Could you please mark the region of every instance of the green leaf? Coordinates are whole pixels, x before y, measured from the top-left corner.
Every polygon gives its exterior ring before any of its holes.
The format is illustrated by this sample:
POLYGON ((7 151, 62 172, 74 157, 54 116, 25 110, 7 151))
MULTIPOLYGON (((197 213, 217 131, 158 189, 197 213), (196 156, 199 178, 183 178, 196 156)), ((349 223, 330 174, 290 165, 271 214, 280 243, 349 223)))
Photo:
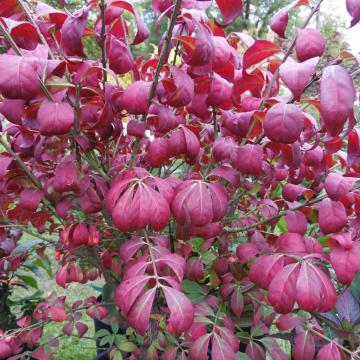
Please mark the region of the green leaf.
POLYGON ((114 334, 118 334, 119 330, 119 327, 118 322, 117 324, 116 322, 112 324, 112 333, 114 334))
POLYGON ((118 348, 122 351, 127 352, 131 352, 135 350, 136 348, 135 344, 131 343, 133 342, 126 341, 121 342, 118 346, 118 348))
POLYGON ((102 291, 102 286, 101 286, 94 284, 89 285, 92 286, 90 287, 96 291, 101 293, 102 291))
POLYGON ((95 334, 96 339, 97 338, 101 338, 105 336, 107 336, 111 334, 107 329, 102 329, 98 330, 95 334))
POLYGON ((276 226, 276 230, 278 230, 278 233, 284 233, 288 231, 288 229, 286 221, 284 217, 281 217, 276 226))
POLYGON ((214 254, 208 251, 206 253, 202 254, 201 259, 202 257, 203 262, 205 265, 209 265, 213 263, 216 259, 218 257, 214 254))
POLYGON ((237 352, 236 355, 236 360, 250 360, 250 359, 245 353, 237 352))
POLYGON ((123 357, 120 351, 116 349, 116 350, 111 352, 111 357, 112 355, 111 359, 114 360, 123 360, 123 357))
POLYGON ((185 293, 192 294, 201 294, 206 295, 206 291, 196 282, 185 279, 182 283, 182 287, 185 292, 185 293))
POLYGON ((353 296, 360 302, 360 272, 358 272, 352 282, 350 286, 350 290, 353 296))
POLYGON ((50 260, 48 256, 44 256, 46 257, 44 259, 36 258, 38 259, 34 260, 34 264, 35 264, 45 270, 48 276, 51 278, 53 277, 53 273, 52 271, 51 264, 50 260))
POLYGON ((204 241, 201 237, 197 237, 192 239, 188 242, 192 245, 193 251, 199 253, 201 249, 201 247, 204 241))
POLYGON ((22 254, 28 251, 34 247, 38 245, 43 243, 43 241, 42 240, 34 239, 33 240, 29 240, 25 242, 21 243, 17 246, 15 247, 11 253, 13 256, 22 254))
POLYGON ((33 277, 29 275, 19 274, 17 274, 15 275, 25 283, 31 287, 37 289, 38 289, 38 285, 36 279, 33 277))
POLYGON ((115 336, 111 334, 112 335, 109 335, 102 337, 99 343, 100 347, 103 346, 107 344, 109 344, 110 348, 113 344, 115 339, 115 336))

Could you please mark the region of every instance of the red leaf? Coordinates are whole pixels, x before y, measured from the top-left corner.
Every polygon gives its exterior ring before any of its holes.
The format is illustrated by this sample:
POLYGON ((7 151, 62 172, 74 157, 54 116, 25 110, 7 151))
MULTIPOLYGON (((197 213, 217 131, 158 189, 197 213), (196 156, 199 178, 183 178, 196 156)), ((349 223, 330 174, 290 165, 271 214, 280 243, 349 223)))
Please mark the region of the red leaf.
POLYGON ((314 29, 308 28, 304 29, 299 29, 296 40, 296 52, 297 56, 300 61, 305 61, 311 58, 318 57, 322 55, 325 49, 326 42, 324 37, 321 33, 314 29))
POLYGON ((241 318, 241 315, 243 311, 244 305, 244 300, 242 292, 240 287, 236 287, 232 294, 231 299, 231 303, 230 301, 232 311, 235 313, 238 318, 241 318))
POLYGON ((289 17, 288 15, 290 10, 296 7, 303 5, 309 5, 309 0, 296 0, 284 8, 278 11, 272 18, 270 22, 270 26, 273 31, 279 36, 283 38, 286 38, 285 33, 288 23, 289 17))
POLYGON ((85 57, 85 55, 82 42, 82 38, 84 34, 87 22, 90 7, 85 7, 76 11, 66 19, 61 29, 61 40, 60 44, 61 48, 67 56, 74 56, 85 57))
POLYGON ((194 316, 194 311, 193 307, 191 303, 185 295, 181 292, 175 289, 165 286, 161 286, 164 293, 170 312, 170 316, 168 320, 167 330, 172 334, 175 335, 188 330, 191 326, 193 322, 194 316))
POLYGON ((19 198, 19 202, 22 207, 26 210, 33 211, 35 211, 42 200, 44 196, 43 192, 41 191, 29 189, 24 189, 20 194, 19 198))
POLYGON ((346 358, 343 352, 339 348, 336 344, 337 343, 333 341, 328 344, 322 347, 318 353, 316 360, 345 360, 346 358))
POLYGON ((348 12, 353 19, 352 19, 351 23, 351 27, 355 26, 360 20, 360 5, 359 1, 355 0, 346 0, 346 7, 348 12))
POLYGON ((344 177, 339 174, 335 173, 330 173, 327 177, 325 181, 325 189, 328 195, 331 199, 336 201, 341 199, 344 196, 348 194, 351 189, 353 185, 358 179, 356 178, 344 177))
POLYGON ((36 61, 32 58, 13 55, 5 55, 0 55, 0 73, 2 74, 0 78, 0 90, 3 96, 10 99, 23 99, 27 100, 35 98, 39 91, 39 80, 37 74, 37 66, 36 61))
POLYGON ((320 112, 327 131, 328 131, 331 136, 339 135, 343 129, 345 123, 351 114, 352 113, 355 99, 355 90, 353 80, 344 68, 339 65, 334 65, 326 68, 323 72, 320 84, 320 112))
POLYGON ((280 76, 282 80, 294 95, 295 99, 299 101, 303 92, 311 77, 315 73, 315 69, 319 60, 318 58, 314 58, 308 60, 301 63, 293 62, 288 60, 288 61, 280 66, 280 76))
POLYGON ((242 0, 216 0, 216 2, 219 8, 224 20, 224 25, 227 25, 233 21, 238 17, 240 16, 242 12, 243 4, 242 0))
POLYGON ((146 24, 143 20, 138 14, 134 8, 129 2, 125 1, 121 1, 115 0, 116 1, 111 1, 109 5, 119 7, 128 11, 134 15, 136 23, 137 29, 137 31, 134 39, 132 43, 132 45, 137 45, 143 42, 149 37, 150 33, 148 28, 146 24))
POLYGON ((319 213, 319 226, 321 231, 325 234, 336 232, 340 232, 347 223, 347 217, 346 210, 344 206, 341 202, 337 201, 333 201, 329 199, 323 199, 317 206, 319 213))
POLYGON ((73 126, 74 122, 74 110, 68 103, 62 102, 61 103, 44 100, 41 104, 38 111, 38 116, 39 128, 41 135, 58 135, 65 134, 69 132, 73 126))
POLYGON ((278 272, 272 280, 269 287, 268 293, 268 297, 269 301, 276 311, 282 314, 285 314, 291 312, 295 303, 297 294, 296 291, 296 282, 300 269, 298 263, 285 266, 282 270, 278 272))
POLYGON ((248 69, 249 67, 258 63, 264 60, 281 51, 281 48, 277 45, 270 41, 264 40, 256 40, 254 44, 249 47, 245 52, 243 58, 243 66, 244 70, 248 69))
POLYGON ((276 340, 276 339, 268 337, 266 337, 262 339, 262 343, 263 343, 271 358, 271 359, 282 360, 286 360, 289 358, 288 357, 283 350, 279 345, 276 340))
POLYGON ((129 325, 133 327, 140 335, 145 335, 149 325, 151 311, 155 297, 157 288, 152 288, 141 295, 135 304, 131 309, 127 317, 129 325))
POLYGON ((21 48, 29 50, 34 50, 38 44, 38 38, 36 30, 36 27, 28 22, 21 21, 17 21, 7 18, 0 18, 0 22, 4 22, 10 35, 17 45, 21 48))
POLYGON ((266 114, 263 125, 265 134, 269 139, 276 142, 288 144, 293 143, 298 140, 302 131, 304 127, 304 118, 302 113, 297 106, 292 104, 278 103, 269 109, 266 114))

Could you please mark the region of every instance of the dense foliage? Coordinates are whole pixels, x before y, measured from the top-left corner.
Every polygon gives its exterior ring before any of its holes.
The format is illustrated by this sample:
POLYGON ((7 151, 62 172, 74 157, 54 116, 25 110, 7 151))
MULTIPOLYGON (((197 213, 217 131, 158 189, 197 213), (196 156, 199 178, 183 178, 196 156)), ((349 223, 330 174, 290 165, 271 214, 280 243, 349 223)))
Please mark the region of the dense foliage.
MULTIPOLYGON (((360 130, 357 126, 357 92, 352 78, 359 72, 348 73, 347 63, 360 63, 360 55, 346 50, 319 70, 318 65, 327 43, 322 33, 307 26, 324 1, 297 0, 278 11, 271 19, 270 28, 280 38, 286 39, 288 20, 294 8, 303 7, 306 18, 286 50, 273 41, 254 38, 243 32, 226 33, 226 27, 243 14, 242 1, 152 0, 152 6, 157 18, 156 27, 168 23, 154 54, 134 56, 133 47, 147 41, 151 32, 129 0, 90 0, 84 7, 69 14, 63 1, 55 8, 37 1, 9 0, 0 4, 0 30, 5 53, 0 56, 1 127, 0 180, 0 283, 6 295, 15 279, 31 286, 33 280, 21 271, 29 266, 29 259, 46 270, 46 251, 55 247, 58 266, 55 281, 65 289, 69 283, 83 283, 104 277, 102 298, 92 297, 69 305, 64 296, 50 295, 46 300, 29 303, 0 323, 0 359, 17 359, 25 355, 39 360, 52 358, 52 348, 58 345, 57 338, 41 342, 41 328, 51 321, 63 323, 64 335, 83 337, 89 330, 81 319, 85 312, 112 325, 113 332, 101 331, 96 334, 112 359, 221 359, 282 360, 291 355, 294 360, 358 358, 360 312, 358 272, 360 268, 360 130), (86 37, 94 37, 99 49, 100 59, 88 60, 83 46, 86 37), (304 97, 304 91, 319 81, 319 91, 313 98, 304 97), (215 5, 223 18, 214 20, 207 16, 215 5), (34 240, 22 236, 28 232, 34 240)), ((360 20, 360 1, 345 0, 354 27, 360 20)), ((10 312, 5 296, 1 309, 10 312)))

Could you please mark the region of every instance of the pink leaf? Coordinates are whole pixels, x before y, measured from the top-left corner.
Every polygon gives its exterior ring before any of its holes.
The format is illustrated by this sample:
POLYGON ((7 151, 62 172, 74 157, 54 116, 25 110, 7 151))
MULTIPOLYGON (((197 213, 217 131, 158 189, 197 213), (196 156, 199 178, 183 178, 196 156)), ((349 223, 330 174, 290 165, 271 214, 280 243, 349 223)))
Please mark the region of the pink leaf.
POLYGON ((107 54, 109 62, 109 66, 111 70, 112 70, 117 74, 125 74, 131 70, 135 63, 133 56, 129 48, 125 43, 118 39, 114 36, 108 33, 107 44, 107 54))
POLYGON ((3 96, 10 99, 23 99, 28 100, 36 97, 39 91, 39 80, 37 74, 37 66, 36 61, 32 58, 13 55, 8 55, 4 54, 0 56, 0 73, 2 74, 0 78, 0 90, 3 96))
POLYGON ((299 101, 303 92, 311 77, 315 72, 316 66, 320 58, 313 58, 308 60, 301 63, 294 62, 288 61, 280 66, 280 76, 282 80, 294 95, 295 99, 299 101))
POLYGON ((359 1, 355 0, 346 0, 346 7, 348 12, 353 19, 352 19, 351 23, 351 27, 355 26, 360 20, 360 5, 359 1))
POLYGON ((267 40, 256 40, 254 44, 249 47, 245 52, 243 58, 243 66, 244 70, 248 69, 249 67, 258 63, 264 60, 281 51, 280 47, 272 42, 267 40))
POLYGON ((275 338, 267 337, 266 337, 262 339, 262 343, 263 343, 271 358, 271 359, 282 360, 286 360, 289 358, 288 357, 283 350, 279 345, 275 338))
POLYGON ((298 59, 302 62, 307 60, 311 58, 320 57, 323 53, 325 49, 325 44, 326 42, 324 37, 321 33, 314 29, 308 28, 304 29, 299 29, 296 40, 296 52, 298 59))
POLYGON ((208 360, 208 351, 209 343, 211 338, 211 334, 205 334, 197 339, 191 344, 189 352, 190 358, 192 360, 208 360))
POLYGON ((278 272, 272 280, 269 287, 268 296, 269 301, 276 311, 282 314, 290 313, 295 303, 296 297, 297 296, 296 289, 296 283, 299 272, 299 264, 291 264, 286 266, 282 270, 278 272))
POLYGON ((330 173, 327 177, 325 181, 325 189, 328 195, 331 199, 336 201, 341 199, 344 196, 348 194, 351 189, 353 185, 358 179, 356 178, 344 177, 339 174, 335 173, 330 173))
POLYGON ((171 206, 172 212, 177 222, 181 224, 189 224, 197 226, 200 226, 219 221, 225 216, 227 210, 228 198, 225 188, 220 183, 207 183, 195 180, 193 181, 186 181, 177 188, 175 196, 171 206))
POLYGON ((170 312, 170 316, 168 320, 167 328, 170 333, 174 335, 188 330, 191 326, 193 322, 194 315, 194 311, 193 307, 191 303, 185 295, 181 292, 175 289, 166 286, 162 286, 164 293, 170 312))
POLYGON ((127 111, 127 112, 131 114, 138 115, 146 114, 148 111, 148 99, 150 91, 151 83, 147 82, 140 80, 142 81, 136 81, 129 85, 125 90, 121 98, 121 102, 123 106, 127 111))
POLYGON ((303 5, 309 5, 309 0, 296 0, 287 6, 277 12, 272 18, 270 22, 270 26, 273 31, 279 36, 283 38, 286 38, 285 33, 288 23, 289 17, 289 11, 294 8, 303 5))
POLYGON ((74 122, 74 110, 68 103, 62 102, 61 103, 44 100, 40 106, 38 113, 39 130, 42 135, 58 135, 65 134, 69 132, 73 126, 74 122))
POLYGON ((250 358, 252 360, 265 360, 266 358, 265 352, 263 348, 258 344, 255 342, 251 340, 250 341, 246 347, 246 353, 250 358))
POLYGON ((273 278, 284 266, 285 264, 284 260, 284 256, 280 255, 270 255, 266 256, 262 256, 255 260, 251 267, 249 275, 250 280, 262 288, 267 289, 273 278))
POLYGON ((244 305, 244 300, 242 292, 240 287, 236 287, 232 294, 231 299, 231 303, 230 301, 232 311, 235 313, 238 318, 240 318, 243 311, 244 305))
POLYGON ((263 156, 263 150, 261 146, 257 144, 245 144, 247 145, 240 146, 237 150, 235 157, 233 159, 237 168, 242 174, 258 175, 262 172, 263 156))
POLYGON ((324 312, 331 311, 336 302, 336 291, 329 277, 324 272, 314 265, 310 263, 304 262, 301 266, 296 285, 296 299, 298 304, 303 310, 311 312, 324 312))
POLYGON ((214 360, 236 360, 236 355, 235 353, 229 344, 222 339, 219 335, 215 333, 213 336, 212 341, 212 354, 211 359, 214 360))
POLYGON ((302 330, 301 331, 297 331, 295 338, 295 344, 292 350, 292 353, 294 360, 310 360, 314 358, 315 354, 315 343, 313 335, 308 331, 302 330))
POLYGON ((144 287, 150 279, 150 276, 143 275, 139 275, 131 278, 132 279, 123 280, 116 290, 115 296, 115 300, 117 304, 121 309, 124 313, 126 315, 129 313, 133 305, 136 301, 140 295, 144 287))
POLYGON ((302 113, 297 106, 292 104, 278 103, 269 109, 266 114, 263 125, 265 134, 269 139, 276 142, 288 144, 293 143, 298 140, 302 131, 304 127, 304 118, 302 113))
POLYGON ((286 214, 285 219, 287 223, 288 229, 289 232, 296 233, 303 235, 305 235, 305 234, 307 230, 307 220, 304 214, 300 211, 291 211, 286 214))
POLYGON ((360 242, 354 242, 352 247, 348 250, 339 244, 336 244, 332 247, 330 255, 330 261, 335 271, 338 281, 346 285, 350 285, 357 272, 360 271, 360 264, 359 260, 360 256, 360 242))
POLYGON ((41 191, 29 189, 24 189, 20 194, 19 198, 20 204, 24 209, 31 211, 35 211, 42 200, 45 194, 41 191))
POLYGON ((323 233, 327 234, 335 232, 340 232, 347 223, 347 217, 346 210, 343 204, 339 201, 333 201, 329 199, 324 199, 316 206, 319 211, 319 225, 320 229, 323 233))
POLYGON ((86 26, 90 7, 85 7, 76 11, 66 19, 61 29, 61 40, 60 44, 61 48, 67 56, 74 56, 85 57, 85 55, 82 43, 82 39, 86 26))
POLYGON ((345 358, 345 354, 341 351, 334 340, 321 348, 317 355, 316 360, 344 360, 345 358))
POLYGON ((219 8, 224 20, 224 25, 227 25, 233 21, 238 17, 241 15, 242 11, 243 4, 242 0, 216 0, 216 2, 219 8))
POLYGON ((148 290, 143 294, 140 297, 132 308, 127 317, 130 326, 132 326, 140 335, 144 335, 148 329, 151 311, 155 297, 157 288, 153 288, 148 290))
POLYGON ((328 66, 323 72, 320 84, 320 112, 327 131, 328 131, 331 136, 339 135, 343 129, 345 123, 353 110, 355 98, 355 91, 353 81, 351 77, 343 67, 339 65, 335 65, 331 66, 328 66))

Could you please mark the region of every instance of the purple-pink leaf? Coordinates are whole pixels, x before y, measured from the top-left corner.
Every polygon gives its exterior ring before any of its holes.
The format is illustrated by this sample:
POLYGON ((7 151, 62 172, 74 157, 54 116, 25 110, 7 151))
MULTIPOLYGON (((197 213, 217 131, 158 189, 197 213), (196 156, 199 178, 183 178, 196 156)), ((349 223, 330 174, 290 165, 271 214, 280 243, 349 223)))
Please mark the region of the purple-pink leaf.
POLYGON ((122 105, 130 114, 139 115, 147 114, 149 105, 148 104, 148 99, 150 91, 151 83, 147 82, 141 80, 134 82, 126 88, 121 98, 122 105))
POLYGON ((243 4, 242 0, 216 0, 216 2, 219 8, 224 20, 224 25, 228 25, 238 17, 241 15, 242 11, 243 4))
POLYGON ((299 101, 303 92, 311 77, 315 73, 315 69, 319 59, 317 58, 313 58, 308 60, 301 63, 298 63, 294 61, 288 61, 280 66, 280 76, 282 80, 289 89, 294 95, 295 99, 299 101))
POLYGON ((228 343, 221 337, 217 334, 215 333, 212 338, 212 352, 211 359, 214 360, 236 360, 236 355, 234 351, 228 343))
POLYGON ((296 299, 296 283, 300 268, 298 263, 285 266, 282 270, 278 272, 272 280, 269 287, 268 296, 269 301, 276 311, 282 314, 285 314, 291 312, 295 303, 296 299))
POLYGON ((341 199, 344 196, 348 194, 351 189, 353 185, 358 179, 356 178, 344 177, 339 174, 335 173, 330 173, 327 177, 325 181, 325 189, 328 195, 331 199, 336 201, 341 199))
POLYGON ((345 123, 352 113, 355 99, 355 90, 353 80, 345 69, 339 65, 327 66, 323 72, 320 84, 320 113, 326 129, 332 137, 340 134, 343 129, 345 123))
POLYGON ((298 58, 301 62, 307 60, 311 58, 318 57, 322 55, 325 49, 326 40, 322 34, 318 31, 310 28, 304 29, 299 29, 296 40, 296 53, 298 58))
POLYGON ((61 48, 67 56, 74 56, 85 57, 82 41, 87 22, 90 7, 85 7, 76 11, 66 19, 61 29, 61 40, 60 44, 61 48))
POLYGON ((45 99, 41 104, 39 108, 37 117, 38 119, 40 133, 43 135, 59 135, 68 133, 74 125, 74 111, 72 107, 68 103, 62 102, 52 102, 45 99))
POLYGON ((31 211, 35 212, 38 206, 42 200, 44 196, 44 194, 42 191, 30 189, 24 189, 20 194, 19 200, 20 206, 25 209, 31 211))
POLYGON ((140 335, 145 335, 146 332, 149 326, 150 315, 155 297, 157 288, 156 287, 148 290, 140 296, 128 314, 127 318, 129 325, 133 327, 140 335))
POLYGON ((285 33, 288 23, 289 19, 289 11, 294 8, 303 5, 309 5, 309 0, 296 0, 287 6, 279 10, 272 18, 270 22, 270 26, 273 31, 279 36, 283 38, 286 38, 285 33))
POLYGON ((206 334, 202 336, 201 336, 195 341, 191 344, 189 352, 190 358, 192 360, 208 360, 208 351, 209 343, 211 338, 211 334, 206 334))
POLYGON ((181 292, 173 288, 165 286, 161 286, 163 291, 170 311, 170 316, 168 320, 167 329, 171 334, 175 335, 188 330, 191 326, 193 322, 194 314, 194 310, 192 305, 188 298, 181 292))
POLYGON ((342 350, 341 351, 334 340, 321 348, 317 355, 316 360, 343 360, 346 358, 342 350))
POLYGON ((257 175, 261 174, 263 161, 263 150, 261 146, 257 144, 245 144, 247 145, 240 146, 237 150, 235 159, 234 157, 233 159, 236 167, 240 172, 244 174, 257 175))
POLYGON ((129 48, 125 43, 118 39, 114 36, 108 33, 107 44, 107 54, 109 62, 109 66, 111 70, 112 70, 117 74, 124 74, 130 71, 134 65, 135 62, 132 54, 129 48))
POLYGON ((299 233, 297 234, 305 235, 305 234, 307 230, 307 220, 304 214, 300 211, 291 211, 286 214, 285 219, 287 223, 288 231, 288 232, 293 233, 299 233))
POLYGON ((360 20, 360 4, 358 0, 346 0, 346 7, 348 12, 352 18, 351 25, 351 27, 355 26, 360 20))
POLYGON ((302 131, 304 127, 304 118, 302 113, 296 105, 292 104, 278 103, 269 109, 266 114, 263 125, 265 134, 269 139, 275 142, 283 143, 288 144, 293 143, 298 140, 302 131))
POLYGON ((35 98, 39 92, 39 81, 37 73, 37 64, 34 58, 3 54, 4 55, 0 55, 0 73, 2 74, 0 78, 0 90, 3 96, 10 99, 20 99, 29 100, 35 98))
POLYGON ((343 204, 339 201, 333 201, 329 199, 323 199, 317 206, 319 213, 319 226, 321 231, 325 234, 336 232, 340 232, 347 223, 347 217, 346 210, 343 204))
POLYGON ((199 180, 195 180, 191 181, 185 181, 176 189, 176 193, 173 201, 171 205, 172 212, 177 222, 181 224, 189 224, 197 226, 200 226, 219 221, 225 216, 227 210, 228 198, 225 188, 220 183, 207 183, 199 180))

